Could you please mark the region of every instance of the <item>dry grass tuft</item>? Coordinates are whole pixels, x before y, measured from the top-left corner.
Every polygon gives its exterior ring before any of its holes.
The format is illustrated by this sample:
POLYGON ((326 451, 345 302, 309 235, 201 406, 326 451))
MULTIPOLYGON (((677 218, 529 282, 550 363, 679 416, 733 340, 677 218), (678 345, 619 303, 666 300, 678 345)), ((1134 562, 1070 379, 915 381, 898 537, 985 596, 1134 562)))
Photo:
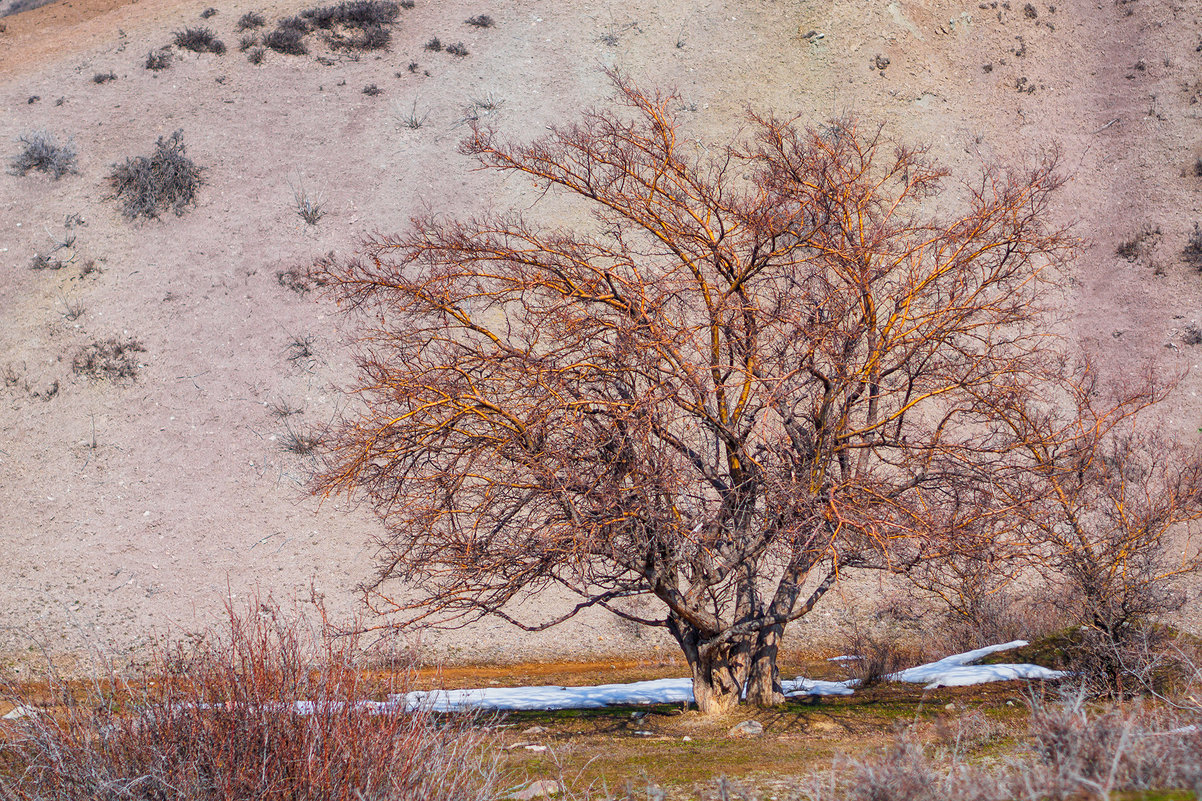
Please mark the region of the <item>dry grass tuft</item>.
POLYGON ((135 379, 139 367, 137 354, 144 353, 146 349, 139 340, 132 338, 120 339, 115 336, 104 340, 90 343, 77 351, 72 360, 72 369, 74 373, 94 380, 108 380, 135 379))

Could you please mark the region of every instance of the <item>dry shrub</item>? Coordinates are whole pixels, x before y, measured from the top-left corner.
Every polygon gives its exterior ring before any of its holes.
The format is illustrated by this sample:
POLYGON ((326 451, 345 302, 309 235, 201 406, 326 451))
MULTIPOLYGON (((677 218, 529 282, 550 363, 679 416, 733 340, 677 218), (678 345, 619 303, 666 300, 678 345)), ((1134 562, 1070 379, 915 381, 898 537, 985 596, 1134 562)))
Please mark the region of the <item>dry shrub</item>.
POLYGON ((301 13, 304 18, 312 21, 315 26, 322 29, 329 29, 336 25, 343 25, 349 27, 365 28, 393 24, 399 14, 399 7, 397 3, 386 0, 352 0, 328 6, 314 7, 301 13))
POLYGON ((257 12, 251 11, 243 14, 239 19, 234 30, 238 32, 259 28, 265 25, 266 21, 263 15, 257 12))
POLYGON ((1182 256, 1187 264, 1202 273, 1202 227, 1195 223, 1194 228, 1188 239, 1186 244, 1182 252, 1182 256))
POLYGON ((859 681, 859 687, 868 687, 879 683, 892 674, 918 663, 913 653, 902 646, 896 633, 875 631, 853 622, 844 628, 840 647, 846 658, 840 660, 839 664, 847 679, 859 681))
POLYGON ((332 268, 336 260, 336 255, 334 251, 330 251, 325 255, 317 258, 314 262, 301 265, 295 265, 286 270, 276 272, 277 281, 281 286, 303 295, 318 287, 328 284, 328 270, 332 268))
MULTIPOLYGON (((1202 791, 1202 730, 1180 726, 1180 718, 1158 719, 1154 714, 1139 711, 1129 712, 1118 706, 1110 706, 1094 712, 1086 705, 1087 691, 1079 688, 1063 695, 1056 703, 1048 704, 1037 697, 1033 699, 1029 723, 1030 749, 1043 784, 1041 796, 1052 798, 1075 798, 1087 793, 1106 798, 1114 791, 1140 791, 1186 788, 1202 791)), ((1195 708, 1192 722, 1199 722, 1195 708)))
POLYGON ((76 172, 76 149, 70 141, 60 145, 53 135, 43 129, 19 135, 17 140, 22 149, 10 162, 12 172, 17 175, 24 176, 32 169, 49 174, 56 180, 67 174, 76 172))
POLYGON ((335 50, 365 51, 386 49, 391 41, 391 33, 388 29, 381 26, 369 26, 358 30, 349 36, 338 34, 331 34, 327 40, 331 48, 335 50))
POLYGON ((304 40, 304 31, 299 28, 291 26, 286 26, 281 21, 276 29, 263 38, 263 42, 266 47, 276 52, 291 55, 306 55, 308 50, 304 40))
POLYGON ((128 158, 124 164, 115 166, 109 179, 113 186, 114 196, 122 200, 124 214, 132 220, 138 217, 157 218, 161 212, 171 209, 177 216, 183 214, 187 206, 195 203, 196 193, 201 183, 201 169, 187 158, 181 130, 177 130, 169 138, 158 137, 155 153, 148 157, 128 158))
POLYGON ((811 777, 804 788, 811 799, 858 801, 926 801, 930 799, 954 799, 968 801, 1002 801, 1110 798, 1113 793, 1142 793, 1171 790, 1202 790, 1202 731, 1181 726, 1183 720, 1112 707, 1092 712, 1084 702, 1085 694, 1078 692, 1051 703, 1033 696, 1027 734, 1007 755, 993 755, 986 765, 966 761, 959 748, 950 751, 924 748, 905 733, 880 755, 859 759, 838 759, 829 775, 811 777))
MULTIPOLYGON (((38 714, 16 721, 5 761, 0 767, 0 798, 15 800, 147 799, 249 801, 393 799, 495 799, 493 761, 485 755, 486 736, 470 717, 438 718, 425 709, 407 711, 399 704, 364 704, 374 691, 401 693, 409 687, 411 659, 370 684, 356 662, 357 638, 336 636, 324 619, 314 628, 297 619, 286 620, 273 608, 254 599, 241 614, 228 608, 228 629, 208 634, 195 646, 162 649, 149 666, 130 681, 111 672, 84 701, 51 714, 38 714)), ((19 692, 12 700, 25 707, 34 701, 19 692)))
POLYGON ((195 52, 210 52, 221 56, 226 50, 224 43, 216 37, 211 29, 204 27, 187 28, 174 34, 174 43, 177 47, 195 52))
POLYGON ((170 51, 164 48, 157 51, 149 51, 144 63, 146 69, 154 71, 158 71, 169 68, 172 62, 172 57, 170 51))

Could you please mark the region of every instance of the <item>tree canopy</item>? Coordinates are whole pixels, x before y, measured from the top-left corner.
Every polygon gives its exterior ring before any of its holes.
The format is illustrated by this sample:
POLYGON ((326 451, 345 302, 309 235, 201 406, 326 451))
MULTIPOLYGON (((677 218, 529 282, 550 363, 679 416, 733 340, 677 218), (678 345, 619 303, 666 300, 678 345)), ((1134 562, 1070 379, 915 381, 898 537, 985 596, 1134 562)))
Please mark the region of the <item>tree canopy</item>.
POLYGON ((691 664, 698 706, 710 712, 737 704, 743 687, 756 704, 781 700, 776 652, 787 625, 807 614, 840 577, 858 568, 899 572, 1003 539, 1019 495, 998 490, 1030 464, 1030 439, 1047 433, 1005 415, 1062 374, 1063 362, 1043 323, 1047 270, 1070 256, 1075 242, 1050 222, 1049 202, 1062 182, 1050 157, 1023 171, 987 166, 969 182, 953 183, 927 150, 892 144, 880 128, 845 119, 808 129, 795 120, 749 114, 745 134, 731 145, 703 147, 681 134, 674 95, 647 92, 614 75, 620 107, 596 110, 530 144, 505 143, 491 130, 476 127, 461 149, 488 168, 531 178, 539 191, 566 193, 585 204, 593 216, 574 228, 540 225, 513 211, 462 219, 416 218, 402 234, 369 239, 359 257, 330 270, 334 294, 360 327, 359 410, 335 433, 319 492, 347 491, 369 500, 385 522, 378 573, 367 589, 373 605, 404 622, 455 625, 482 615, 498 615, 526 628, 545 628, 591 606, 671 632, 691 664), (554 586, 578 598, 575 606, 543 619, 516 619, 513 602, 554 586), (622 599, 651 598, 654 614, 635 614, 622 599), (953 191, 957 212, 935 212, 933 199, 953 191), (395 588, 415 586, 422 597, 405 601, 395 588))

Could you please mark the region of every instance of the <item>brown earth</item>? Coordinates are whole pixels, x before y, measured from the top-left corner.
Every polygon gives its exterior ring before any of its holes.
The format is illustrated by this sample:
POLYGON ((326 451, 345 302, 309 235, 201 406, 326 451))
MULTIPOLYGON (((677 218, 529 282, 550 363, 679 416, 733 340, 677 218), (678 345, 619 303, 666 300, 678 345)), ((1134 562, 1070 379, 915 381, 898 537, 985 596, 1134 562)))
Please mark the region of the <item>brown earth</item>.
MULTIPOLYGON (((80 172, 60 179, 0 174, 0 500, 0 652, 20 662, 42 643, 53 653, 132 652, 150 636, 195 631, 220 615, 222 599, 261 589, 279 601, 306 600, 312 584, 339 617, 356 610, 355 584, 369 575, 376 524, 368 512, 313 500, 302 490, 310 462, 281 446, 290 431, 303 433, 332 420, 343 402, 335 386, 351 377, 348 351, 329 302, 281 287, 276 274, 333 250, 344 255, 369 231, 398 231, 415 212, 527 207, 536 200, 522 183, 479 174, 455 149, 468 113, 486 114, 505 135, 525 140, 612 94, 602 67, 618 67, 639 82, 679 89, 684 135, 720 144, 737 131, 745 107, 798 114, 815 123, 846 113, 884 123, 894 139, 930 143, 936 156, 966 178, 984 158, 1014 162, 1057 146, 1072 177, 1057 213, 1085 240, 1075 273, 1066 277, 1063 329, 1096 354, 1111 377, 1154 360, 1168 374, 1194 368, 1171 403, 1165 427, 1185 439, 1198 436, 1201 349, 1187 344, 1187 327, 1202 318, 1202 278, 1180 255, 1201 214, 1202 22, 1196 4, 1166 0, 964 3, 941 0, 720 1, 604 0, 422 0, 403 13, 390 52, 352 60, 318 47, 307 57, 269 54, 259 67, 239 53, 235 22, 244 11, 260 10, 272 21, 306 7, 285 1, 259 6, 232 0, 202 22, 206 2, 74 0, 0 19, 0 155, 10 158, 18 135, 40 127, 75 140, 80 172), (110 167, 181 128, 190 157, 206 169, 198 205, 182 216, 131 224, 107 195, 110 167), (72 374, 71 357, 85 344, 114 335, 136 337, 145 347, 135 382, 96 382, 72 374), (170 70, 144 70, 146 53, 170 42, 173 31, 200 24, 210 26, 230 48, 224 56, 176 52, 170 70), (65 235, 68 216, 78 215, 75 263, 57 271, 31 271, 31 260, 65 235), (295 214, 294 193, 301 190, 324 201, 325 217, 309 227, 295 214), (423 49, 431 37, 465 45, 464 58, 423 49), (485 12, 497 25, 478 30, 463 21, 485 12), (1145 233, 1129 262, 1115 248, 1145 233), (403 124, 409 114, 428 115, 420 129, 403 124), (98 85, 92 76, 111 71, 118 79, 98 85), (87 259, 101 269, 81 276, 87 259)), ((474 661, 672 650, 669 644, 597 616, 545 634, 521 635, 498 621, 426 638, 438 657, 474 661)), ((838 597, 794 636, 796 640, 831 631, 838 597)))

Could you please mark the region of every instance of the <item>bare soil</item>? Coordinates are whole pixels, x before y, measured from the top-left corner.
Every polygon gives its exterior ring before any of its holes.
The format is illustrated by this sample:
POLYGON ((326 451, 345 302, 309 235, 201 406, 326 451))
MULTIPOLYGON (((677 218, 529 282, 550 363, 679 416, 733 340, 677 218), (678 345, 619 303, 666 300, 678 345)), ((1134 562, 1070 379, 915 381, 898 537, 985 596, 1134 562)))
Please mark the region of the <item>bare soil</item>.
MULTIPOLYGON (((0 603, 0 654, 13 666, 50 654, 136 654, 151 636, 182 636, 220 617, 223 599, 259 590, 282 602, 303 602, 316 590, 334 614, 347 618, 359 609, 355 585, 370 574, 377 523, 367 511, 311 498, 304 489, 313 454, 294 453, 298 436, 318 433, 346 401, 337 389, 352 378, 349 345, 327 300, 283 286, 276 275, 330 252, 347 255, 369 231, 398 231, 414 213, 526 208, 537 201, 527 185, 480 174, 455 149, 468 116, 485 116, 507 136, 527 140, 612 95, 602 67, 617 67, 640 82, 679 89, 683 129, 701 148, 736 134, 746 107, 799 115, 815 125, 840 114, 883 123, 893 139, 930 143, 934 155, 967 179, 984 159, 1018 163, 1043 149, 1058 148, 1072 179, 1056 213, 1082 237, 1081 254, 1064 281, 1063 333, 1094 352, 1112 381, 1151 362, 1167 377, 1187 373, 1162 425, 1178 437, 1197 438, 1201 352, 1189 327, 1202 320, 1202 277, 1181 256, 1202 211, 1202 20, 1194 3, 1175 0, 1059 0, 1034 3, 937 0, 622 0, 420 0, 402 15, 389 51, 354 58, 313 43, 308 57, 269 53, 256 67, 238 49, 237 19, 253 9, 272 22, 306 7, 294 2, 229 2, 201 21, 209 1, 62 0, 0 21, 0 157, 16 155, 16 136, 41 127, 77 146, 80 171, 60 178, 0 174, 0 603), (197 205, 181 216, 131 223, 109 196, 111 168, 177 130, 204 173, 197 205), (112 336, 141 342, 134 379, 95 380, 71 371, 75 353, 112 336), (172 42, 173 32, 204 22, 227 44, 225 55, 173 50, 169 69, 145 70, 146 54, 172 42), (75 260, 59 270, 31 270, 31 261, 73 233, 75 260), (325 215, 310 226, 296 212, 298 192, 320 201, 325 215), (467 56, 425 49, 433 37, 463 46, 467 56), (464 24, 484 12, 496 21, 489 29, 464 24)), ((562 629, 528 636, 491 620, 423 642, 438 660, 507 662, 629 653, 654 660, 673 646, 601 616, 584 616, 562 629)), ((806 644, 836 628, 839 598, 792 634, 806 644)))

